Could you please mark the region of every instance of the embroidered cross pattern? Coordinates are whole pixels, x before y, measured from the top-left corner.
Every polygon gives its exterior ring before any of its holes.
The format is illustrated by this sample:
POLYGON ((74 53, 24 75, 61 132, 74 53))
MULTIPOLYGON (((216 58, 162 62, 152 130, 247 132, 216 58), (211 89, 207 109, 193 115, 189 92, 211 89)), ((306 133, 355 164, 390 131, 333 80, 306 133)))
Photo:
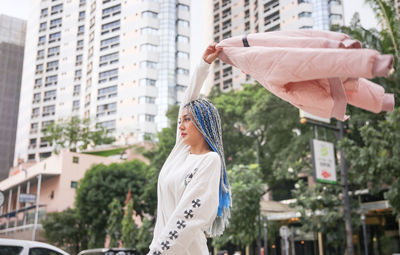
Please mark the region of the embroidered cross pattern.
POLYGON ((171 247, 169 245, 169 241, 165 241, 161 243, 161 246, 162 250, 167 250, 171 247))
POLYGON ((192 171, 194 172, 189 173, 186 177, 184 181, 184 184, 187 186, 192 179, 195 173, 197 172, 198 168, 196 168, 192 171))
POLYGON ((185 216, 183 216, 187 219, 191 218, 195 215, 193 215, 193 212, 190 208, 189 210, 185 210, 184 212, 185 216))
POLYGON ((179 220, 178 219, 177 224, 178 229, 182 229, 186 227, 186 224, 184 220, 179 220))
POLYGON ((192 204, 193 208, 200 207, 201 203, 200 205, 200 199, 194 199, 196 200, 192 200, 192 204))
POLYGON ((172 240, 178 238, 177 232, 178 233, 175 229, 174 231, 170 231, 169 234, 169 238, 172 240))
POLYGON ((159 251, 155 251, 154 250, 153 255, 161 255, 161 252, 159 251))

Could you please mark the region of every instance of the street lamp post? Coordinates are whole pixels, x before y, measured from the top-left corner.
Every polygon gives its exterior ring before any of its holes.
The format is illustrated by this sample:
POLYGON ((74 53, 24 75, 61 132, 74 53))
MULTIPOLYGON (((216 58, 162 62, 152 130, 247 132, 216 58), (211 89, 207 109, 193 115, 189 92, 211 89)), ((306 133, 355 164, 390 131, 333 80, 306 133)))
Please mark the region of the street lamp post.
POLYGON ((361 217, 362 226, 363 232, 364 250, 364 254, 367 255, 368 255, 368 252, 367 237, 366 224, 365 219, 366 221, 366 217, 364 213, 365 212, 362 212, 361 217))

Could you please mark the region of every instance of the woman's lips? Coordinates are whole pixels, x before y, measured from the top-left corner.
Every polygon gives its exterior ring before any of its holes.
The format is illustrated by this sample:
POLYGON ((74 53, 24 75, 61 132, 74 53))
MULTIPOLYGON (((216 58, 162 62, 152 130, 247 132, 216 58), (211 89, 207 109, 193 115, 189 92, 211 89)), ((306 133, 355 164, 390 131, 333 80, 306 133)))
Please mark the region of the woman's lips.
POLYGON ((188 134, 185 133, 181 133, 181 136, 184 137, 188 134))

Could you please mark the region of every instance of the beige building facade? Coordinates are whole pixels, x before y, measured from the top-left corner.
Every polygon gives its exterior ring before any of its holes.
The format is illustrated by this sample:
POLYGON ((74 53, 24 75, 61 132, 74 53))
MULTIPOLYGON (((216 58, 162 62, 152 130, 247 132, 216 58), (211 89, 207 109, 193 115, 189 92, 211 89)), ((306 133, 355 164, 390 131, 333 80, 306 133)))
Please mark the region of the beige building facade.
POLYGON ((32 165, 21 165, 11 170, 8 178, 0 182, 0 189, 4 196, 4 202, 0 209, 0 237, 14 238, 31 240, 33 229, 37 229, 37 240, 43 240, 40 234, 41 227, 40 220, 44 218, 47 213, 63 211, 74 206, 75 192, 79 181, 90 167, 95 164, 108 164, 120 162, 123 160, 71 152, 67 150, 62 150, 58 155, 54 155, 42 161, 32 165), (21 199, 31 195, 36 196, 36 201, 32 202, 23 203, 21 199), (38 220, 35 228, 35 222, 36 203, 38 206, 38 220))

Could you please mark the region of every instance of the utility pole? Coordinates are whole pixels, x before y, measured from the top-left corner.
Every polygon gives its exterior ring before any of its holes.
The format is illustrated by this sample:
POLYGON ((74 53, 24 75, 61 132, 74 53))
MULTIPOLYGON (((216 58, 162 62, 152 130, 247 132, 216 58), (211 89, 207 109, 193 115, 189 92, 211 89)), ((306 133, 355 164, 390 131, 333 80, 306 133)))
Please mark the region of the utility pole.
MULTIPOLYGON (((339 150, 341 170, 341 182, 343 198, 344 214, 344 218, 346 234, 346 255, 354 255, 353 242, 353 236, 351 220, 351 212, 349 198, 348 190, 347 173, 347 168, 346 163, 345 156, 342 150, 339 150)), ((300 122, 303 124, 308 123, 335 131, 338 134, 339 140, 343 139, 344 135, 343 122, 337 120, 337 127, 315 121, 310 120, 303 117, 300 122)))
MULTIPOLYGON (((351 216, 349 198, 348 192, 347 173, 347 168, 346 163, 345 156, 342 150, 339 151, 340 154, 341 174, 341 179, 342 191, 344 199, 344 214, 345 218, 346 240, 346 245, 347 255, 354 255, 353 242, 352 235, 353 237, 352 231, 351 216)), ((339 140, 343 139, 344 135, 343 124, 343 122, 339 121, 338 120, 337 125, 339 129, 339 140)))

